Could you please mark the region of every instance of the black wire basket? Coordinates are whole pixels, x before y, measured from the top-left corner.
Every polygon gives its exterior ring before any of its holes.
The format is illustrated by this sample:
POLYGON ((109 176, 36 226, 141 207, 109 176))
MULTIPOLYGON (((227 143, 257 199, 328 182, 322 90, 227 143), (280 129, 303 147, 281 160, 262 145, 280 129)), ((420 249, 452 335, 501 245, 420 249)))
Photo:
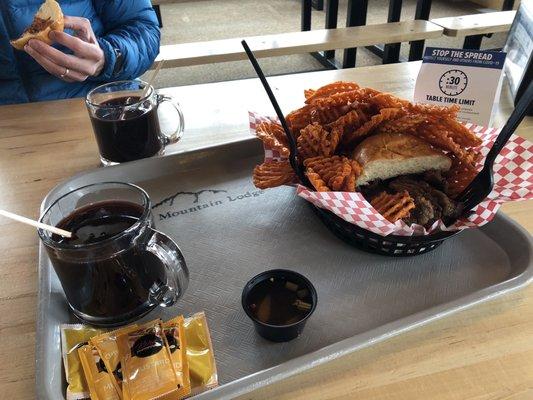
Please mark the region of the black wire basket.
MULTIPOLYGON (((438 247, 447 239, 461 231, 441 232, 424 236, 403 236, 389 235, 385 237, 379 235, 365 229, 349 223, 333 213, 311 205, 320 219, 331 231, 346 242, 363 250, 374 253, 391 256, 411 256, 426 253, 438 247)), ((296 141, 292 134, 276 99, 254 55, 244 39, 242 44, 256 72, 264 87, 280 121, 286 135, 290 150, 289 161, 301 183, 311 190, 314 190, 308 180, 298 160, 296 141)))
POLYGON ((333 213, 310 204, 315 213, 328 229, 341 239, 351 245, 365 251, 377 254, 400 257, 405 256, 412 256, 426 253, 438 247, 447 239, 459 233, 461 231, 440 232, 423 236, 402 236, 394 235, 382 236, 348 222, 333 213))
MULTIPOLYGON (((427 235, 407 236, 390 235, 386 236, 382 236, 361 227, 350 223, 333 213, 329 211, 310 204, 315 213, 326 226, 331 231, 338 237, 351 245, 368 252, 395 257, 412 256, 426 253, 433 250, 439 246, 447 239, 461 232, 460 230, 454 231, 442 231, 427 235)), ((290 151, 289 161, 292 167, 302 184, 312 191, 314 190, 304 173, 302 167, 298 161, 298 154, 294 139, 290 133, 285 121, 282 120, 289 143, 290 151)))

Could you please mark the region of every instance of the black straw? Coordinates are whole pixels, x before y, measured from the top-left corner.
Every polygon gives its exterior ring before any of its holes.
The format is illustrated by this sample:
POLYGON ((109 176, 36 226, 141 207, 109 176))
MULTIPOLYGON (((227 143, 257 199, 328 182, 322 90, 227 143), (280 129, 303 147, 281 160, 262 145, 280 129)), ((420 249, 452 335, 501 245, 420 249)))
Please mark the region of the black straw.
POLYGON ((290 164, 302 182, 306 181, 305 177, 302 172, 296 158, 297 154, 296 143, 288 127, 287 123, 276 99, 267 81, 265 76, 254 55, 245 40, 242 40, 241 43, 261 82, 274 108, 288 139, 290 152, 289 158, 290 164))

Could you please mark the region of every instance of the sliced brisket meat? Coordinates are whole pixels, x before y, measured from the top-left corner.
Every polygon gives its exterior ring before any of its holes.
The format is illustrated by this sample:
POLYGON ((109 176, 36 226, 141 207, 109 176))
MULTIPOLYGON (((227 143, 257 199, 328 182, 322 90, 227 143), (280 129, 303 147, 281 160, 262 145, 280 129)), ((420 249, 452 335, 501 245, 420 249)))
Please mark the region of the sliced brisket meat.
POLYGON ((425 226, 433 224, 436 220, 454 218, 458 216, 460 209, 455 201, 451 200, 446 194, 422 180, 416 180, 410 177, 405 176, 392 180, 389 184, 389 188, 395 191, 407 190, 411 196, 415 201, 417 212, 412 213, 413 218, 417 219, 417 223, 425 226), (431 208, 427 206, 429 201, 431 208))
POLYGON ((49 18, 47 19, 42 19, 38 17, 35 17, 32 23, 26 30, 27 33, 34 34, 38 33, 42 31, 43 31, 54 23, 54 21, 49 18))

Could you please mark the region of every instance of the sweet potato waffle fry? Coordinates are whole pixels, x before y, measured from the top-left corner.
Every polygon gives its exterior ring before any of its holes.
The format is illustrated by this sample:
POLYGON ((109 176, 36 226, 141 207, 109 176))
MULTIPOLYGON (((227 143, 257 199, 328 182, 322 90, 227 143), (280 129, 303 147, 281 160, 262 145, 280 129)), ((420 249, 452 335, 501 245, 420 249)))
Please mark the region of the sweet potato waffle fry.
POLYGON ((333 122, 360 104, 365 103, 368 98, 380 92, 371 89, 366 88, 362 89, 356 89, 349 91, 336 93, 327 97, 318 97, 312 104, 308 104, 301 108, 293 111, 286 116, 286 120, 292 133, 296 136, 300 130, 310 124, 316 122, 323 125, 333 122))
POLYGON ((356 140, 366 136, 373 130, 377 128, 382 122, 393 120, 399 117, 404 113, 403 109, 399 108, 385 108, 380 110, 379 114, 374 115, 370 119, 357 129, 350 133, 343 136, 343 144, 348 145, 356 140))
POLYGON ((384 132, 389 133, 414 133, 415 128, 419 125, 426 120, 426 115, 422 114, 408 114, 393 120, 386 121, 379 126, 376 131, 378 133, 384 132))
POLYGON ((285 116, 286 121, 291 132, 296 138, 298 137, 301 129, 302 129, 311 123, 311 112, 313 107, 311 105, 307 105, 303 107, 295 110, 291 112, 285 116))
POLYGON ((331 191, 331 190, 322 179, 319 174, 315 172, 312 168, 308 168, 306 171, 306 175, 310 182, 317 192, 327 192, 331 191))
POLYGON ((340 136, 338 132, 334 131, 328 131, 322 126, 317 123, 313 123, 302 129, 298 138, 297 143, 298 155, 303 159, 318 156, 332 156, 340 140, 340 136))
POLYGON ((390 222, 394 223, 399 220, 410 216, 410 211, 415 208, 414 200, 412 199, 407 191, 403 191, 395 194, 389 194, 386 192, 381 192, 379 195, 372 199, 370 203, 374 209, 390 222))
POLYGON ((325 157, 319 156, 305 160, 304 165, 306 168, 306 174, 317 191, 327 188, 334 191, 348 190, 353 187, 353 192, 355 189, 355 182, 361 171, 360 166, 354 161, 342 156, 325 157))
POLYGON ((333 132, 334 130, 340 139, 347 133, 353 131, 361 126, 369 120, 369 111, 368 107, 359 107, 350 111, 346 114, 342 116, 335 121, 327 125, 326 124, 326 128, 333 132))
POLYGON ((357 161, 353 160, 351 162, 351 166, 352 170, 350 174, 345 180, 342 190, 348 192, 356 192, 356 188, 357 178, 361 175, 362 171, 362 167, 357 161))
POLYGON ((350 111, 350 104, 359 102, 362 97, 360 90, 351 90, 353 91, 339 93, 323 98, 318 98, 312 105, 311 118, 312 122, 317 122, 321 124, 327 124, 336 120, 343 115, 350 111))
POLYGON ((416 114, 424 114, 436 116, 441 117, 456 118, 457 114, 460 109, 461 108, 457 105, 448 106, 448 107, 430 104, 415 104, 408 102, 406 106, 409 112, 416 114))
POLYGON ((310 124, 301 130, 299 136, 297 140, 297 145, 298 155, 303 159, 314 157, 319 155, 323 155, 321 149, 322 138, 327 132, 319 123, 313 123, 315 124, 310 124))
POLYGON ((454 139, 453 134, 443 125, 438 123, 436 124, 420 124, 413 134, 423 139, 435 147, 452 153, 463 163, 471 165, 474 165, 481 155, 473 149, 469 149, 461 146, 454 139))
POLYGON ((362 102, 367 101, 371 98, 378 95, 383 94, 383 92, 381 92, 375 89, 369 88, 361 88, 358 90, 360 94, 360 101, 362 102))
POLYGON ((442 120, 442 124, 446 127, 450 137, 459 145, 465 147, 475 147, 480 146, 482 142, 480 138, 462 124, 454 119, 449 118, 442 120))
POLYGON ((457 158, 456 156, 452 155, 452 166, 446 174, 447 184, 448 185, 447 190, 448 195, 452 198, 455 198, 462 193, 475 177, 478 172, 476 168, 473 165, 464 163, 457 158))
POLYGON ((339 93, 351 91, 359 89, 359 85, 353 82, 348 82, 339 81, 326 85, 322 87, 317 90, 306 90, 304 93, 306 99, 305 104, 312 104, 319 98, 329 97, 330 96, 339 93))
POLYGON ((253 182, 256 187, 260 189, 264 189, 276 187, 294 182, 296 175, 288 161, 272 161, 272 162, 260 164, 254 168, 253 175, 253 182))
POLYGON ((269 122, 261 122, 256 129, 256 134, 259 139, 262 140, 265 145, 266 146, 273 150, 278 151, 280 155, 284 157, 288 157, 290 152, 288 146, 288 141, 285 132, 283 128, 280 124, 269 122))
POLYGON ((400 108, 408 106, 410 103, 407 101, 399 98, 391 94, 378 92, 378 93, 372 96, 370 96, 365 100, 370 104, 375 105, 378 109, 389 108, 400 108))
MULTIPOLYGON (((304 96, 306 100, 315 94, 317 90, 311 89, 305 89, 304 92, 304 96)), ((307 100, 305 103, 307 104, 307 100)))

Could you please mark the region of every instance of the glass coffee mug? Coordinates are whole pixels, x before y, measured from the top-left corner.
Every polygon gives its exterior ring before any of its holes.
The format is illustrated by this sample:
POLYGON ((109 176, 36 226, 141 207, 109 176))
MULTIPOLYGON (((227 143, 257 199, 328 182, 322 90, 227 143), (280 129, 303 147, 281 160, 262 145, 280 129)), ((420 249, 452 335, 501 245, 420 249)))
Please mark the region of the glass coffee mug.
POLYGON ((102 165, 107 166, 163 154, 166 146, 176 142, 181 138, 184 128, 184 117, 179 105, 172 97, 157 94, 155 88, 140 80, 133 80, 108 83, 97 87, 87 94, 86 103, 99 149, 102 165), (159 106, 167 101, 173 108, 177 115, 175 119, 176 127, 170 134, 162 133, 158 114, 159 106), (143 97, 143 90, 148 86, 147 92, 143 97))
POLYGON ((153 229, 150 199, 144 190, 134 185, 125 183, 106 182, 85 186, 65 194, 48 207, 41 217, 41 222, 59 227, 73 233, 73 238, 68 239, 41 229, 39 234, 62 286, 71 309, 78 318, 95 325, 106 326, 120 325, 138 319, 158 305, 165 307, 172 305, 182 296, 188 285, 188 270, 182 254, 176 243, 166 235, 153 229))

